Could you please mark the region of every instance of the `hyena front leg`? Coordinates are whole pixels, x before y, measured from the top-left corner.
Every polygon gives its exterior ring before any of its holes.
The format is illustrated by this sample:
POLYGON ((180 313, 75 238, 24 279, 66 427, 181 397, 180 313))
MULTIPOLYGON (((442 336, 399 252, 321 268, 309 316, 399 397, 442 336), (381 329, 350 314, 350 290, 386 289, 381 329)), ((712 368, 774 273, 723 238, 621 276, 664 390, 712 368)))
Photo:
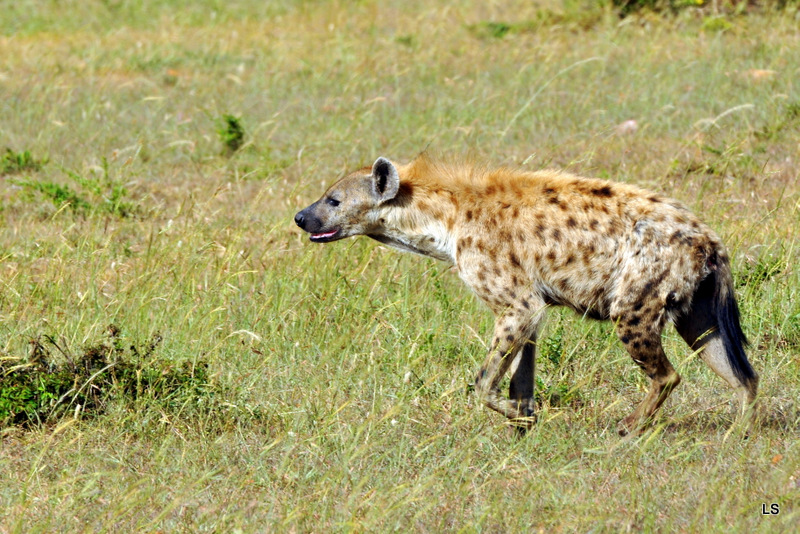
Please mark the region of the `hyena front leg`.
POLYGON ((534 350, 535 334, 544 308, 543 305, 537 313, 507 312, 500 315, 496 321, 493 340, 488 356, 476 378, 475 387, 478 397, 487 407, 504 415, 525 429, 532 425, 534 412, 533 397, 534 350), (512 377, 510 392, 510 398, 504 398, 499 389, 499 383, 508 371, 518 352, 517 365, 512 377))
POLYGON ((618 427, 619 434, 623 436, 642 429, 649 423, 655 413, 674 389, 682 380, 667 358, 661 343, 661 333, 665 324, 664 310, 651 310, 645 309, 638 312, 627 311, 611 314, 615 321, 618 336, 625 346, 633 360, 642 368, 651 380, 651 386, 646 396, 633 413, 622 420, 618 427))
POLYGON ((524 435, 535 420, 534 394, 535 386, 535 356, 536 340, 533 336, 526 341, 518 352, 511 366, 511 377, 509 389, 509 400, 518 402, 521 410, 525 411, 526 422, 531 424, 516 427, 519 434, 524 435))
POLYGON ((535 365, 535 351, 536 341, 534 336, 527 340, 519 351, 511 366, 511 378, 509 390, 509 399, 522 401, 534 398, 535 365))

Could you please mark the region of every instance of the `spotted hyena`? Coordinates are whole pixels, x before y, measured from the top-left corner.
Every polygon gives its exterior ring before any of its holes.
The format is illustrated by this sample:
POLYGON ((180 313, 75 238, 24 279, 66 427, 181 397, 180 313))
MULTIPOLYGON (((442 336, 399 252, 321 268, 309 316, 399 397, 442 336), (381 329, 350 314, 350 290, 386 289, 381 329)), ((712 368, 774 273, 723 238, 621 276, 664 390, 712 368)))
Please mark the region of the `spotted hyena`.
POLYGON ((461 278, 497 316, 490 351, 474 382, 477 394, 488 407, 504 415, 524 430, 533 422, 535 351, 537 332, 548 306, 563 305, 594 319, 610 319, 629 354, 651 379, 651 389, 638 407, 620 422, 619 431, 623 435, 642 428, 681 380, 662 349, 661 332, 669 320, 691 348, 699 350, 704 361, 738 392, 743 410, 754 401, 759 381, 743 350, 747 342, 740 325, 728 255, 718 236, 680 203, 630 185, 580 177, 552 170, 530 172, 507 169, 486 170, 467 165, 444 164, 423 156, 404 166, 382 158, 334 183, 319 200, 295 215, 295 222, 318 244, 363 234, 392 247, 445 261, 455 266, 461 278), (498 385, 507 371, 512 370, 509 398, 502 397, 498 385))

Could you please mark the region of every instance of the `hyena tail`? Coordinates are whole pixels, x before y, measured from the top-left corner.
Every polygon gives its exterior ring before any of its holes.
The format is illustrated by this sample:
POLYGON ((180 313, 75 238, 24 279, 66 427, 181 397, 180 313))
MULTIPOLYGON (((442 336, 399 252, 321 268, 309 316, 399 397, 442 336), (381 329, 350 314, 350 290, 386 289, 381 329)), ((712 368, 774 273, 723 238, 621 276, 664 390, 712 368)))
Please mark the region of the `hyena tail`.
POLYGON ((713 253, 706 262, 710 272, 700 284, 695 292, 689 310, 675 320, 675 326, 686 342, 694 349, 702 349, 701 357, 716 373, 741 393, 743 399, 747 404, 754 400, 758 386, 758 376, 749 362, 745 351, 748 341, 741 327, 739 310, 734 291, 733 280, 728 259, 723 253, 713 253))
POLYGON ((717 327, 727 355, 728 361, 734 373, 741 383, 748 384, 758 380, 757 376, 750 363, 745 352, 745 348, 749 343, 741 327, 739 309, 734 293, 733 280, 728 260, 722 261, 717 260, 717 270, 712 274, 715 278, 714 305, 716 309, 717 327))

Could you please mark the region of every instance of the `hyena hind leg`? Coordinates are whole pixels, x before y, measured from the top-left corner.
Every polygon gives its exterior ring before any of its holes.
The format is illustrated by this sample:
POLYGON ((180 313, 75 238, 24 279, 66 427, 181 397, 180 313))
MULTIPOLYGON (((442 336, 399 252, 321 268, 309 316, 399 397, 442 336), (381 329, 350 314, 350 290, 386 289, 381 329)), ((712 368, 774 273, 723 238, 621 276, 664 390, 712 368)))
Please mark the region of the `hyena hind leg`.
POLYGON ((677 372, 668 360, 661 343, 661 334, 664 325, 663 310, 654 317, 648 317, 632 313, 622 314, 616 317, 617 333, 635 363, 639 365, 651 380, 650 388, 645 398, 630 415, 624 418, 618 425, 618 433, 623 436, 643 430, 649 423, 657 411, 681 380, 677 372))
MULTIPOLYGON (((743 350, 745 340, 738 323, 738 310, 731 319, 735 322, 733 327, 720 320, 719 314, 727 312, 732 314, 731 308, 714 304, 714 277, 710 276, 701 283, 693 298, 691 307, 688 312, 677 318, 674 322, 677 331, 689 346, 694 350, 701 350, 700 355, 713 371, 730 385, 736 392, 740 402, 740 409, 743 414, 755 402, 759 379, 747 360, 743 350), (720 329, 731 330, 726 337, 720 329)), ((729 306, 736 306, 729 301, 729 306)))

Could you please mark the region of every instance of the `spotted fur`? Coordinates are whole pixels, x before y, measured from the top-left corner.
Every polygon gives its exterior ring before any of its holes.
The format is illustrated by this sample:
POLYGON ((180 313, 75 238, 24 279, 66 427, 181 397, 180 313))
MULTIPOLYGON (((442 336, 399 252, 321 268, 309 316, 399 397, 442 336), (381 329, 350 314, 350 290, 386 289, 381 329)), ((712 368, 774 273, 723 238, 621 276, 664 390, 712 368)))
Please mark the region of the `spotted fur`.
POLYGON ((297 214, 294 221, 318 243, 363 234, 392 247, 442 260, 455 266, 461 278, 497 316, 490 351, 474 383, 480 400, 524 429, 531 425, 534 413, 534 376, 536 335, 548 306, 566 306, 587 317, 613 321, 619 338, 633 359, 651 379, 650 391, 634 412, 619 423, 621 435, 643 428, 681 379, 661 348, 661 332, 668 321, 673 322, 681 336, 721 377, 737 390, 744 409, 754 401, 759 381, 743 350, 747 342, 740 326, 728 255, 718 236, 680 203, 630 185, 580 177, 552 170, 530 172, 508 169, 484 170, 474 166, 442 164, 423 156, 404 166, 380 157, 372 167, 354 172, 332 185, 322 198, 297 214), (499 388, 501 378, 512 371, 509 398, 502 397, 499 388))

